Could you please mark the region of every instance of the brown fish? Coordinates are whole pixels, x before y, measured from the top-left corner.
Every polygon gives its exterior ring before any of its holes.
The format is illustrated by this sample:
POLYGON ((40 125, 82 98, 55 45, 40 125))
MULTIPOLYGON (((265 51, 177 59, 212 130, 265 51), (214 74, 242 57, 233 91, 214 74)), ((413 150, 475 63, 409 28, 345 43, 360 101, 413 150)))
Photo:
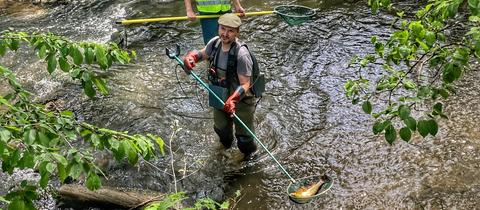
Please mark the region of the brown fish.
POLYGON ((325 183, 324 180, 320 180, 320 181, 311 185, 307 187, 300 187, 297 191, 290 193, 290 196, 292 196, 296 198, 306 198, 314 196, 319 190, 323 183, 325 183))

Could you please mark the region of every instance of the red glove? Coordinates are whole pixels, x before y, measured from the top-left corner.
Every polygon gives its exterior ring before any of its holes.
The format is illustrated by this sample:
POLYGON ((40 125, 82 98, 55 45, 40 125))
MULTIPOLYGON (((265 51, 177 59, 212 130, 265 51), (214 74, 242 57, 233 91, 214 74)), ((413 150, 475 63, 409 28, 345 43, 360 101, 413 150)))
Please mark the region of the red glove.
POLYGON ((195 63, 199 61, 200 60, 199 56, 199 52, 195 50, 187 53, 187 55, 183 58, 183 62, 185 67, 185 69, 184 69, 187 74, 190 74, 190 71, 195 67, 195 63))
POLYGON ((226 101, 224 106, 223 111, 232 115, 235 113, 236 105, 240 100, 242 96, 243 96, 245 91, 243 87, 241 86, 239 86, 234 92, 233 94, 229 96, 229 97, 226 101))

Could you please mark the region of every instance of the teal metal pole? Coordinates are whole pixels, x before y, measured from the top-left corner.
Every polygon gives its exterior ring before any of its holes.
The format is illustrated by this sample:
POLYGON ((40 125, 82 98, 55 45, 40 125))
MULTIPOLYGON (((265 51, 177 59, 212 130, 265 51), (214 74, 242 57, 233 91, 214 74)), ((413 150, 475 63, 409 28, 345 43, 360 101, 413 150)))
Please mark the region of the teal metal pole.
MULTIPOLYGON (((233 114, 234 118, 238 121, 247 132, 256 140, 281 169, 289 178, 293 183, 296 183, 296 181, 286 170, 267 148, 258 138, 244 123, 234 112, 233 114)), ((207 84, 200 79, 192 70, 189 74, 197 81, 211 94, 219 101, 220 101, 222 105, 226 105, 225 104, 219 96, 209 88, 207 84)), ((184 67, 184 63, 183 62, 178 56, 174 56, 174 57, 181 66, 184 67)))

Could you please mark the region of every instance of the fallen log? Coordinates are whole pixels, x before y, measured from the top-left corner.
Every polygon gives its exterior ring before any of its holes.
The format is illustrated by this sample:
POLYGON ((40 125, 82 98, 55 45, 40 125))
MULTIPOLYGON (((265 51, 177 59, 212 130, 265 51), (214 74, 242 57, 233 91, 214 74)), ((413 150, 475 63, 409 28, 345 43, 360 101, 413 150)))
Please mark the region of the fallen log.
POLYGON ((75 207, 82 206, 93 206, 116 207, 120 207, 128 209, 136 209, 155 201, 160 200, 165 196, 157 192, 137 191, 117 188, 103 187, 100 189, 92 191, 83 186, 75 184, 69 184, 63 185, 58 189, 58 194, 63 204, 62 205, 75 207))

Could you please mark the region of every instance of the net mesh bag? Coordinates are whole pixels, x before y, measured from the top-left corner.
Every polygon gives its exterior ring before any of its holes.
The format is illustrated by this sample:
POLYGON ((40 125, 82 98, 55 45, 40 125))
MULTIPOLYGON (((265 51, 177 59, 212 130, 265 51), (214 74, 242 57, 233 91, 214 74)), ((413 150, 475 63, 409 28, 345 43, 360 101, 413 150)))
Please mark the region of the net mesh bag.
POLYGON ((312 17, 316 14, 315 10, 308 7, 296 5, 282 5, 274 8, 275 13, 281 16, 283 20, 289 24, 290 25, 298 25, 303 23, 312 19, 312 17))

